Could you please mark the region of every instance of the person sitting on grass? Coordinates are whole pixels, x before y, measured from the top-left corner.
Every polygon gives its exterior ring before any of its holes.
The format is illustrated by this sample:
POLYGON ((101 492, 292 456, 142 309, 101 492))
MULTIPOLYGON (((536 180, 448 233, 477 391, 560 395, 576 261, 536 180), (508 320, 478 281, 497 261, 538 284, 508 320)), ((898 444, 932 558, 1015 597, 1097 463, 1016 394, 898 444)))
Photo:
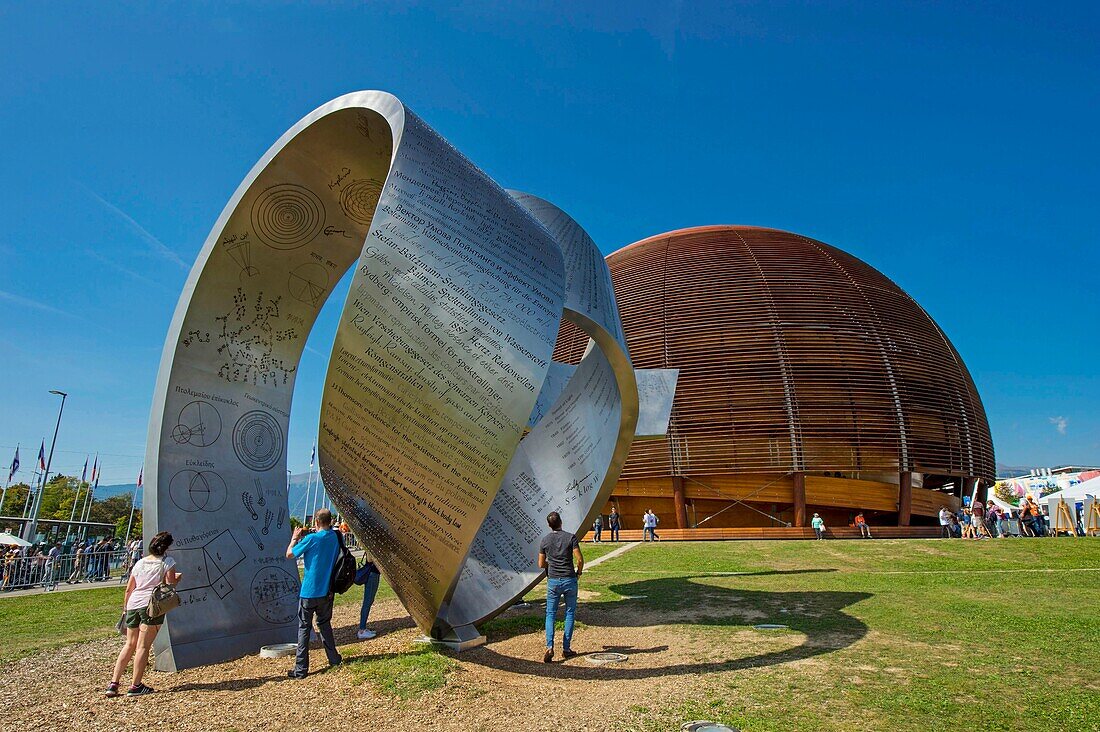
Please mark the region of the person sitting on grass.
POLYGON ((164 615, 150 616, 148 607, 154 590, 163 582, 175 586, 183 576, 174 569, 177 562, 166 554, 174 539, 169 532, 159 532, 150 542, 148 555, 137 562, 131 570, 124 597, 124 623, 126 630, 126 641, 118 656, 111 681, 104 692, 107 697, 119 697, 119 684, 128 664, 133 658, 133 670, 132 681, 126 696, 138 696, 153 693, 154 689, 144 684, 142 680, 148 664, 150 648, 164 620, 164 615))
POLYGON ((554 638, 557 607, 561 598, 565 600, 565 614, 563 640, 563 657, 567 659, 576 655, 571 646, 578 595, 578 579, 583 570, 584 560, 577 537, 573 534, 562 530, 562 519, 556 510, 547 516, 547 523, 552 532, 541 539, 538 560, 538 567, 547 571, 547 594, 545 623, 546 645, 543 661, 547 663, 552 661, 554 654, 554 638))

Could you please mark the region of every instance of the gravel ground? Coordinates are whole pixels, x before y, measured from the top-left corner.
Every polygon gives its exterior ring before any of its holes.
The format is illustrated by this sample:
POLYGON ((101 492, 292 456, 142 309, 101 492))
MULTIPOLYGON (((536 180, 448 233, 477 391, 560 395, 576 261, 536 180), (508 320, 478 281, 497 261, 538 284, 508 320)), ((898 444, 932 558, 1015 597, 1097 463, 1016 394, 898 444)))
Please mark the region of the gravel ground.
MULTIPOLYGON (((663 707, 703 694, 713 680, 737 672, 716 670, 717 665, 735 658, 785 650, 802 642, 802 636, 763 637, 750 631, 725 637, 717 646, 704 635, 655 623, 684 622, 689 618, 646 617, 615 606, 613 610, 582 606, 573 647, 582 653, 613 649, 631 655, 627 663, 596 667, 582 657, 542 664, 543 639, 538 631, 490 639, 489 645, 455 656, 458 666, 442 688, 405 701, 384 695, 369 683, 357 683, 353 669, 343 667, 317 672, 300 681, 285 678, 293 659, 262 659, 257 656, 172 674, 149 672, 145 681, 159 691, 141 698, 106 698, 101 695, 120 644, 115 638, 67 647, 25 658, 4 668, 0 696, 4 730, 52 729, 117 732, 121 730, 313 730, 345 728, 383 730, 431 728, 450 730, 497 730, 502 724, 530 730, 600 730, 633 728, 631 706, 663 707)), ((337 607, 333 622, 345 661, 410 650, 418 632, 397 600, 376 603, 372 619, 380 637, 367 641, 356 640, 357 607, 337 607)), ((327 667, 322 649, 312 650, 311 666, 315 671, 327 667)))

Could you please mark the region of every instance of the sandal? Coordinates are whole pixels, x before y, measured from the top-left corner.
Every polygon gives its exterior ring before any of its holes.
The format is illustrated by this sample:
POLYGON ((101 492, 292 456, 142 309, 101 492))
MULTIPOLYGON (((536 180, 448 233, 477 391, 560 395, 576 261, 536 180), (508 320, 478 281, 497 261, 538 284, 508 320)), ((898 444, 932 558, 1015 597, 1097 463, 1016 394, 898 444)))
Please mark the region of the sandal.
POLYGON ((127 696, 130 697, 144 695, 154 693, 155 689, 142 683, 135 686, 131 686, 127 692, 127 696))
POLYGON ((106 697, 111 698, 119 696, 119 682, 110 682, 107 687, 104 693, 106 697))

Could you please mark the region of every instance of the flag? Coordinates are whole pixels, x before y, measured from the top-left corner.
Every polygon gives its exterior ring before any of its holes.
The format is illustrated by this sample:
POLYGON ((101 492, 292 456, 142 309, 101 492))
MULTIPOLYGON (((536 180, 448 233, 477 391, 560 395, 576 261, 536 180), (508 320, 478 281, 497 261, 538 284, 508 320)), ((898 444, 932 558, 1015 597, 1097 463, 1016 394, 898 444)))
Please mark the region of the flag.
POLYGON ((10 469, 8 481, 10 483, 14 475, 18 470, 20 465, 19 454, 19 447, 17 446, 13 460, 10 469))
POLYGON ((39 467, 39 471, 44 473, 46 469, 46 464, 44 448, 44 439, 41 444, 38 459, 39 467))
POLYGON ((309 463, 311 470, 313 467, 315 462, 316 452, 316 444, 314 444, 311 455, 310 464, 309 463))
POLYGON ((137 487, 142 487, 143 483, 143 466, 141 467, 137 481, 137 487))
POLYGON ((91 477, 89 481, 91 483, 96 483, 98 479, 98 471, 97 473, 98 465, 98 454, 97 454, 93 463, 92 472, 91 477))
POLYGON ((82 484, 86 482, 88 464, 87 466, 87 456, 82 470, 81 483, 82 484))

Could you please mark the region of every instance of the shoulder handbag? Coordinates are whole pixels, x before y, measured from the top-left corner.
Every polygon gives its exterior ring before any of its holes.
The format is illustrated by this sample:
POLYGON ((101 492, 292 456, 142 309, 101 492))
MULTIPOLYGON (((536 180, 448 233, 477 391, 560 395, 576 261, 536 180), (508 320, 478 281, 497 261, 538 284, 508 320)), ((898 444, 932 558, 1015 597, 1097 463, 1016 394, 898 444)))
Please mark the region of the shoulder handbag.
POLYGON ((150 617, 160 617, 180 605, 181 600, 174 586, 164 582, 167 568, 161 559, 162 569, 161 582, 152 592, 148 606, 147 612, 150 617))

